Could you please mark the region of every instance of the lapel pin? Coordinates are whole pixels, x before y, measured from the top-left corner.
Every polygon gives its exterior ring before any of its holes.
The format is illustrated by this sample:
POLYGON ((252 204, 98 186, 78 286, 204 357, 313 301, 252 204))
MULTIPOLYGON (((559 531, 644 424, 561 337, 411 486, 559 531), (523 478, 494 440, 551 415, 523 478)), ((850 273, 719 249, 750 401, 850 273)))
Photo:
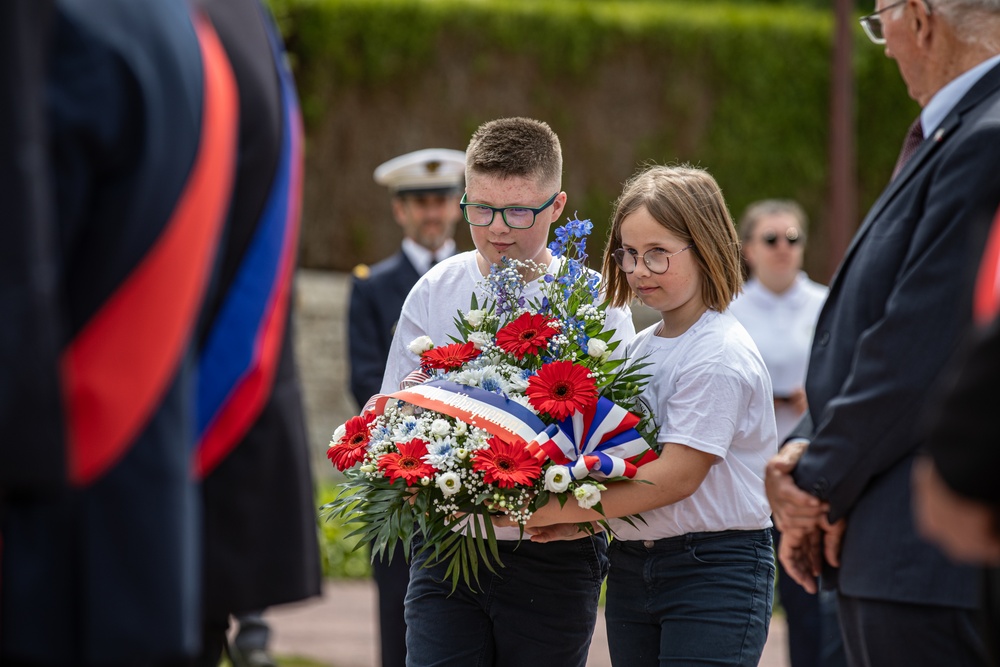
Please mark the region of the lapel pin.
POLYGON ((933 140, 936 142, 940 142, 944 135, 944 129, 940 128, 938 129, 937 129, 933 136, 933 140))

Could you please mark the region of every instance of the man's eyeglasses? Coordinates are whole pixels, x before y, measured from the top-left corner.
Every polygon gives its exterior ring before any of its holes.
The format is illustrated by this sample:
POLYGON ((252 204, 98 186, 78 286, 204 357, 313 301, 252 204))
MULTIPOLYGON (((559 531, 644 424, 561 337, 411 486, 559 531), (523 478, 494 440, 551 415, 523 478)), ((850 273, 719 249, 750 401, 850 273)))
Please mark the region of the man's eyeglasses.
POLYGON ((526 229, 532 227, 538 214, 553 204, 560 192, 553 194, 544 204, 536 208, 521 206, 495 207, 483 204, 466 202, 467 194, 464 194, 460 203, 460 207, 467 222, 474 226, 485 227, 491 225, 495 217, 496 213, 500 213, 505 224, 509 227, 515 229, 526 229))
MULTIPOLYGON (((669 253, 661 248, 654 248, 647 251, 641 256, 646 267, 654 274, 662 274, 668 271, 670 263, 670 258, 695 246, 693 243, 674 253, 669 253)), ((620 269, 627 274, 633 273, 637 265, 639 255, 636 250, 620 248, 611 253, 613 258, 620 269)))
POLYGON ((780 238, 784 238, 791 247, 803 240, 798 229, 793 227, 787 229, 784 235, 780 235, 775 232, 771 231, 765 233, 760 236, 760 241, 769 246, 773 247, 777 245, 780 238))
POLYGON ((885 40, 882 20, 880 15, 884 12, 906 3, 909 0, 899 0, 871 14, 861 17, 859 21, 864 31, 870 40, 876 44, 885 44, 885 40))

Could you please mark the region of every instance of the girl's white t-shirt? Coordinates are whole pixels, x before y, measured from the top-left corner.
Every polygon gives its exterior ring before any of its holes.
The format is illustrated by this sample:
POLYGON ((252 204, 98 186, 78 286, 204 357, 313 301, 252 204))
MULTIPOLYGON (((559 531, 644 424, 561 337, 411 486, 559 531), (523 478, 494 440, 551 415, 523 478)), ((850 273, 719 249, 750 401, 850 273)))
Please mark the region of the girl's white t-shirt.
POLYGON ((643 359, 650 364, 641 372, 651 374, 641 396, 653 412, 658 442, 684 445, 717 456, 703 483, 689 498, 641 514, 646 523, 635 521, 635 528, 620 519, 609 522, 617 538, 627 540, 651 540, 699 532, 760 529, 771 526, 769 505, 764 488, 764 470, 767 460, 778 451, 770 378, 758 351, 746 330, 731 313, 707 310, 693 326, 677 338, 656 337, 660 322, 642 331, 629 344, 627 354, 634 362, 643 359))
MULTIPOLYGON (((454 322, 460 311, 465 312, 471 308, 471 298, 474 292, 480 305, 486 295, 482 287, 485 280, 477 264, 477 251, 468 251, 451 257, 437 264, 421 277, 411 290, 405 301, 394 333, 380 393, 390 394, 398 390, 400 382, 420 365, 420 357, 409 349, 410 342, 421 336, 429 336, 436 347, 453 343, 451 337, 459 335, 454 322)), ((612 340, 620 341, 616 354, 621 355, 635 333, 630 308, 610 308, 606 311, 605 330, 615 330, 612 340)), ((496 528, 497 539, 516 540, 520 535, 519 528, 496 528)), ((525 298, 541 298, 541 292, 537 281, 531 281, 524 291, 525 298)), ((550 264, 550 271, 555 270, 555 264, 550 264)))

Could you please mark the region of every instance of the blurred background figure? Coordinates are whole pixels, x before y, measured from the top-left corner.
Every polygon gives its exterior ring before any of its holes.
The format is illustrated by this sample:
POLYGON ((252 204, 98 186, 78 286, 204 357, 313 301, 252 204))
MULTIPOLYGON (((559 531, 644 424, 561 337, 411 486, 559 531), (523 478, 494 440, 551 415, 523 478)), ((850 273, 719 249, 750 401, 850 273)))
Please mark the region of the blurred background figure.
MULTIPOLYGON (((374 172, 374 181, 389 188, 393 216, 404 235, 400 252, 370 267, 360 264, 354 269, 349 308, 348 328, 351 390, 359 409, 380 389, 394 330, 405 298, 420 276, 436 263, 454 254, 456 247, 453 238, 456 226, 462 215, 459 203, 464 183, 465 155, 463 151, 434 148, 407 153, 381 164, 374 172)), ((379 617, 382 667, 404 667, 406 654, 405 641, 404 601, 409 578, 409 567, 403 556, 402 547, 397 547, 390 562, 374 559, 372 566, 379 593, 379 617)))
POLYGON ((193 467, 203 480, 204 521, 203 606, 204 642, 197 666, 214 667, 221 659, 231 613, 239 620, 239 631, 228 652, 235 667, 272 667, 275 663, 267 652, 269 630, 261 611, 267 607, 319 595, 321 582, 314 496, 302 398, 293 351, 291 300, 298 248, 303 157, 301 120, 294 83, 285 63, 283 48, 269 13, 258 0, 195 0, 193 4, 208 16, 216 28, 232 66, 239 90, 239 158, 233 197, 214 286, 199 337, 198 443, 193 467))
MULTIPOLYGON (((809 279, 802 269, 807 230, 807 217, 803 208, 795 201, 771 199, 755 202, 748 206, 739 221, 739 233, 749 277, 740 296, 733 302, 731 309, 753 338, 771 375, 779 446, 807 409, 804 385, 811 343, 818 315, 827 295, 828 288, 809 279)), ((787 575, 779 562, 778 591, 788 624, 789 655, 792 667, 834 667, 845 664, 834 592, 821 591, 817 596, 807 592, 787 575)), ((773 528, 776 546, 780 538, 780 532, 773 528)))
MULTIPOLYGON (((58 313, 36 339, 23 338, 18 355, 42 381, 3 390, 3 414, 28 396, 30 403, 20 417, 34 419, 35 433, 12 441, 5 432, 0 480, 2 553, 0 565, 0 662, 4 665, 168 665, 191 657, 199 648, 200 551, 199 502, 190 464, 195 406, 195 333, 210 282, 229 201, 236 154, 236 90, 232 71, 211 25, 192 15, 183 0, 56 0, 50 22, 10 36, 4 47, 45 45, 44 108, 26 135, 39 144, 3 158, 39 170, 27 196, 41 195, 49 205, 35 230, 32 215, 4 219, 13 239, 29 238, 27 261, 40 260, 13 294, 40 293, 58 313), (66 458, 47 469, 15 464, 16 479, 8 480, 8 447, 31 450, 35 463, 57 447, 66 458), (54 473, 63 476, 63 489, 43 487, 54 473), (41 386, 56 393, 25 392, 41 386)), ((5 309, 12 331, 24 331, 41 307, 5 309)), ((7 24, 7 11, 25 10, 23 3, 4 4, 4 29, 25 29, 24 14, 7 24)), ((17 381, 19 366, 9 375, 5 365, 3 379, 17 381)))

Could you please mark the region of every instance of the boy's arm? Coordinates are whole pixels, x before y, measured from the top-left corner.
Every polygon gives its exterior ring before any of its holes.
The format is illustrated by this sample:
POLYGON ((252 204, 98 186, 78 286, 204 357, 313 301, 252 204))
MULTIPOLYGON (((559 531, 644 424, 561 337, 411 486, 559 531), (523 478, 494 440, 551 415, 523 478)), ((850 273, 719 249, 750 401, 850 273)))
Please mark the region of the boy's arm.
MULTIPOLYGON (((410 343, 419 336, 428 335, 427 319, 424 313, 426 300, 423 296, 424 282, 422 278, 411 290, 403 304, 392 339, 380 390, 380 394, 392 394, 400 389, 400 382, 411 372, 420 366, 420 357, 409 349, 410 343)), ((444 343, 441 341, 434 341, 435 345, 444 343)))

